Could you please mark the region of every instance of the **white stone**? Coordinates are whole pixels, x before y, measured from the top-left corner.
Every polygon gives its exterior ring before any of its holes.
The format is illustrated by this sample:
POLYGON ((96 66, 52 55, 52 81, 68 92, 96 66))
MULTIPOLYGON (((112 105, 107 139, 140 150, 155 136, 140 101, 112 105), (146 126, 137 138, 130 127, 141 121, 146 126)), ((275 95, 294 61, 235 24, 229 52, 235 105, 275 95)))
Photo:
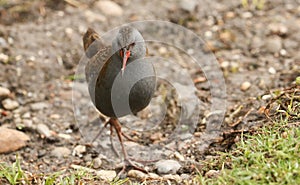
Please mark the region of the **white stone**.
POLYGON ((112 1, 106 0, 101 1, 103 0, 97 2, 96 1, 95 6, 100 9, 102 13, 108 16, 115 16, 117 17, 123 15, 123 9, 116 3, 112 1))
POLYGON ((248 90, 251 86, 251 83, 247 81, 245 82, 243 82, 241 86, 241 90, 244 91, 248 90))
POLYGON ((16 109, 19 105, 20 104, 16 101, 9 98, 8 98, 2 101, 2 103, 3 107, 7 110, 12 110, 16 109))
POLYGON ((155 164, 156 169, 157 167, 157 172, 160 174, 174 174, 178 171, 181 166, 177 161, 173 160, 161 160, 156 163, 155 164))
POLYGON ((10 90, 4 87, 0 87, 0 97, 6 97, 11 93, 10 90))

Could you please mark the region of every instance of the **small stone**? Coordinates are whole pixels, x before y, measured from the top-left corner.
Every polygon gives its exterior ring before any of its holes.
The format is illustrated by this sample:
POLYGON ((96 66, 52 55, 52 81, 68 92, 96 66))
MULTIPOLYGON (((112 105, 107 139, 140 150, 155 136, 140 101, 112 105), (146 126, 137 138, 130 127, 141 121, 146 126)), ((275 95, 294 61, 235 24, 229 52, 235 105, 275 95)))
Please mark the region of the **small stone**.
POLYGON ((11 45, 14 44, 14 39, 12 37, 8 37, 7 39, 9 44, 11 45))
POLYGON ((288 137, 288 133, 287 132, 283 132, 281 135, 282 138, 287 138, 288 137))
POLYGON ((36 128, 37 132, 42 136, 40 137, 45 137, 47 138, 51 136, 51 134, 50 130, 47 125, 41 123, 39 124, 38 124, 36 128))
POLYGON ((279 52, 282 48, 282 39, 280 37, 276 36, 273 37, 269 38, 268 38, 265 44, 266 50, 271 53, 275 53, 279 52))
POLYGON ((58 136, 58 137, 68 140, 70 140, 72 137, 68 134, 59 133, 58 136))
POLYGON ((108 16, 114 16, 118 17, 122 15, 123 15, 123 9, 116 3, 112 1, 106 0, 100 0, 102 1, 97 1, 95 4, 96 7, 99 8, 100 11, 104 14, 108 16))
POLYGON ((101 179, 111 181, 117 176, 116 172, 112 170, 98 170, 100 171, 96 171, 96 175, 101 179))
POLYGON ((73 164, 70 164, 71 168, 78 170, 82 170, 90 173, 96 173, 96 174, 100 179, 105 180, 112 181, 117 175, 115 171, 111 170, 99 170, 99 171, 89 168, 73 164))
POLYGON ((174 154, 175 158, 176 158, 180 161, 184 161, 185 160, 184 156, 180 154, 180 153, 176 151, 174 154))
POLYGON ((268 100, 272 98, 272 95, 270 94, 266 94, 268 95, 263 95, 262 98, 262 100, 268 100))
POLYGON ((2 103, 3 107, 7 110, 12 110, 16 109, 19 105, 20 104, 16 101, 9 98, 8 98, 2 101, 2 103))
POLYGON ((101 167, 102 163, 102 162, 101 158, 97 157, 93 160, 93 167, 96 168, 96 169, 101 167))
POLYGON ((160 174, 174 174, 178 171, 181 166, 177 161, 173 160, 161 160, 155 163, 155 167, 157 168, 157 172, 160 174))
POLYGON ((158 51, 159 51, 159 53, 163 55, 167 53, 167 48, 165 47, 160 47, 158 51))
POLYGON ((197 5, 197 1, 195 0, 181 0, 180 3, 180 7, 184 10, 190 12, 194 11, 197 5))
POLYGON ((92 155, 91 154, 87 154, 83 156, 83 159, 86 163, 87 161, 88 166, 91 166, 92 162, 91 164, 92 160, 92 155))
POLYGON ((269 73, 272 74, 276 74, 276 71, 274 67, 270 67, 268 70, 269 73))
POLYGON ((85 12, 85 16, 87 20, 87 21, 91 23, 92 22, 105 22, 107 20, 106 17, 100 14, 98 14, 89 10, 86 10, 85 12))
POLYGON ((287 51, 285 49, 281 49, 279 52, 280 55, 282 56, 286 56, 287 55, 287 51))
POLYGON ((55 119, 59 119, 60 117, 60 115, 58 114, 54 114, 50 115, 50 118, 55 119))
POLYGON ((253 14, 252 13, 247 11, 248 12, 244 12, 242 15, 243 18, 248 19, 253 17, 253 14))
POLYGON ((150 139, 152 141, 160 141, 162 139, 163 135, 161 132, 158 132, 151 134, 150 139))
POLYGON ((144 180, 147 178, 147 174, 144 173, 138 170, 130 170, 127 175, 129 176, 127 177, 137 178, 135 179, 144 180))
POLYGON ((226 13, 226 18, 230 19, 235 17, 235 12, 231 11, 227 12, 226 13))
POLYGON ((186 180, 190 178, 190 176, 191 175, 187 174, 184 173, 180 175, 180 177, 182 180, 186 180))
POLYGON ((180 182, 181 180, 180 176, 177 174, 166 174, 168 175, 164 175, 163 178, 165 180, 173 180, 177 182, 180 182))
POLYGON ((82 157, 83 155, 84 152, 85 154, 86 150, 86 146, 82 145, 77 145, 73 150, 72 155, 75 156, 82 157))
POLYGON ((7 63, 9 60, 9 56, 3 53, 0 53, 0 62, 7 63))
POLYGON ((7 47, 8 45, 6 41, 3 37, 0 37, 0 47, 7 47))
POLYGON ((268 28, 272 34, 282 35, 286 35, 288 32, 288 26, 287 28, 284 24, 276 23, 271 23, 268 27, 268 28))
POLYGON ((230 64, 229 61, 223 61, 221 64, 221 68, 225 69, 229 67, 230 64))
POLYGON ((209 178, 213 178, 217 177, 220 173, 220 171, 218 170, 209 170, 209 171, 205 173, 205 177, 209 178))
POLYGON ((0 149, 0 153, 6 153, 15 151, 25 146, 26 146, 27 141, 31 140, 30 139, 25 133, 12 129, 1 127, 0 128, 0 149))
POLYGON ((71 36, 73 34, 74 30, 72 28, 68 27, 66 28, 65 29, 65 33, 69 36, 71 36))
POLYGON ((30 112, 27 112, 23 114, 22 117, 23 119, 27 119, 31 118, 31 116, 30 112))
POLYGON ((247 81, 245 82, 243 82, 240 88, 242 91, 246 91, 251 87, 251 83, 247 81))
POLYGON ((34 128, 33 121, 29 119, 23 119, 22 122, 25 128, 35 129, 37 128, 34 128))
POLYGON ((0 87, 0 98, 9 96, 10 92, 11 94, 10 90, 4 87, 0 87))
POLYGON ((35 111, 47 108, 50 106, 46 103, 44 102, 36 102, 38 103, 34 103, 30 104, 30 106, 31 110, 35 111))
POLYGON ((68 148, 64 147, 55 147, 51 152, 51 156, 59 158, 61 158, 69 156, 71 153, 71 152, 68 148))
POLYGON ((158 174, 154 173, 148 173, 149 179, 161 180, 162 179, 158 174))

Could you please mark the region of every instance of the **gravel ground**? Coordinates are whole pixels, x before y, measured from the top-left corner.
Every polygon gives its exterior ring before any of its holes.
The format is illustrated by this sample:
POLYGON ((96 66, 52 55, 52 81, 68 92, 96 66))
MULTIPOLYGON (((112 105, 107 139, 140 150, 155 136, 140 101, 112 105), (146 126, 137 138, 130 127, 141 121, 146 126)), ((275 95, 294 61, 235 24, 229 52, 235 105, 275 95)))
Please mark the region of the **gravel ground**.
MULTIPOLYGON (((30 137, 26 146, 16 151, 0 154, 0 160, 9 163, 14 162, 17 153, 21 159, 23 169, 33 174, 50 173, 79 165, 98 170, 120 170, 121 158, 112 151, 108 128, 93 144, 91 141, 103 125, 105 118, 98 118, 98 114, 90 103, 85 84, 78 71, 84 59, 82 36, 88 27, 92 27, 101 35, 125 23, 131 23, 139 28, 145 38, 153 39, 153 35, 171 43, 148 42, 150 57, 162 57, 153 62, 160 77, 157 84, 157 91, 150 107, 138 114, 139 119, 129 116, 121 119, 125 132, 139 142, 126 142, 129 154, 134 157, 144 160, 160 160, 159 163, 150 163, 145 165, 147 169, 155 174, 173 174, 170 179, 187 178, 194 172, 196 167, 201 167, 201 161, 210 155, 211 151, 228 149, 237 141, 239 132, 257 128, 267 121, 259 109, 264 105, 270 94, 269 90, 289 86, 300 73, 300 1, 291 1, 275 0, 255 5, 249 1, 248 5, 242 5, 242 1, 199 1, 194 0, 162 1, 141 1, 135 0, 117 1, 32 1, 24 3, 17 0, 0 5, 0 126, 18 130, 30 137), (215 130, 207 125, 214 121, 216 115, 211 107, 215 96, 219 99, 226 100, 225 118, 220 128, 215 130), (223 71, 225 85, 220 78, 211 79, 209 75, 218 75, 214 68, 205 62, 201 68, 193 63, 191 57, 199 54, 205 57, 214 56, 213 62, 223 71), (179 24, 198 35, 204 41, 200 43, 201 50, 189 50, 183 51, 175 47, 182 46, 190 47, 192 37, 187 36, 188 32, 179 33, 176 26, 171 23, 179 24), (193 118, 184 120, 188 130, 183 133, 177 130, 180 110, 190 111, 193 118), (162 20, 171 22, 163 23, 145 24, 133 21, 162 20), (195 95, 200 106, 193 106, 195 95), (190 79, 181 77, 187 73, 190 79), (163 62, 170 59, 176 63, 163 62), (174 81, 163 80, 163 76, 174 81), (220 88, 224 84, 226 91, 220 88)), ((21 147, 28 138, 20 136, 21 147)), ((115 137, 113 141, 118 151, 121 150, 115 137)), ((132 171, 128 176, 139 176, 132 171)))

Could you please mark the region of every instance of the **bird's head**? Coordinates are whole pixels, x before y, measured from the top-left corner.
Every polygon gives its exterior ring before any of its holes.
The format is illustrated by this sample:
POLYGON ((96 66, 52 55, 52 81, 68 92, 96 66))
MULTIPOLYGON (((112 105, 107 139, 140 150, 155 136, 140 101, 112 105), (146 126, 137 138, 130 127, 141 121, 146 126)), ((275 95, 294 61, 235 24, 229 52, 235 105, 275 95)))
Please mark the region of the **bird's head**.
POLYGON ((146 47, 145 42, 142 36, 138 30, 132 27, 128 26, 124 26, 122 27, 121 27, 116 37, 113 41, 112 46, 113 51, 117 51, 117 53, 122 59, 122 71, 124 71, 126 67, 128 60, 133 61, 140 58, 145 57, 146 53, 146 47))

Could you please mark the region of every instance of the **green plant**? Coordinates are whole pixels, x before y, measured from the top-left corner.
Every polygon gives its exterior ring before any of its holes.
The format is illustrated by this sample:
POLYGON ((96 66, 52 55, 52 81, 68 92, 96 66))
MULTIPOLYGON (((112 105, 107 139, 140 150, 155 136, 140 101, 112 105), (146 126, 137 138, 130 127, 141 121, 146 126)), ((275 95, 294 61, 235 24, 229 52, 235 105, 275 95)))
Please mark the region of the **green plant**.
POLYGON ((24 172, 21 168, 20 163, 20 161, 17 154, 16 159, 16 161, 11 165, 13 166, 8 166, 8 165, 3 163, 1 164, 0 165, 0 175, 1 179, 3 176, 10 184, 14 185, 20 183, 22 181, 24 181, 28 183, 28 181, 24 172))

